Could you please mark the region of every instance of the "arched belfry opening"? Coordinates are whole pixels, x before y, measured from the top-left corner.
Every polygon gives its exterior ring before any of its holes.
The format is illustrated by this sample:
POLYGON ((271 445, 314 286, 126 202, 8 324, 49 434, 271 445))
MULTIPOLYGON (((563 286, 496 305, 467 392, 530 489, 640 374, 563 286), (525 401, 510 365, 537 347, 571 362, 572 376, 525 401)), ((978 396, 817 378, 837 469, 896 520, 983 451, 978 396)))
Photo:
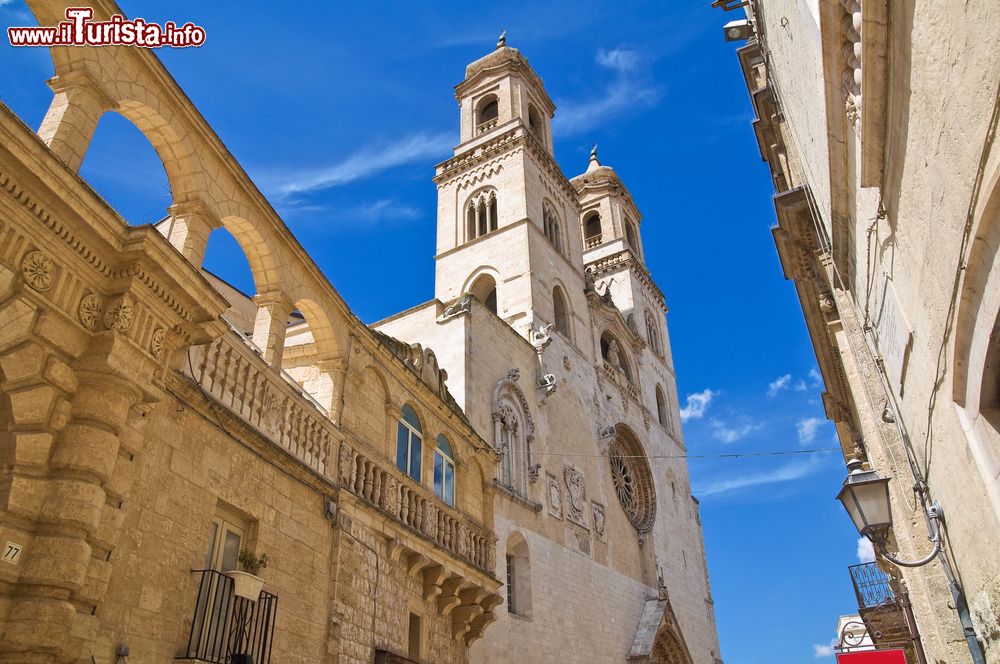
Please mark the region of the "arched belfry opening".
POLYGON ((496 126, 499 114, 499 103, 496 94, 490 94, 483 97, 479 102, 477 106, 476 119, 477 132, 482 132, 496 126))
POLYGON ((471 294, 491 311, 495 314, 498 314, 497 284, 493 276, 489 274, 482 274, 474 281, 470 290, 471 294))

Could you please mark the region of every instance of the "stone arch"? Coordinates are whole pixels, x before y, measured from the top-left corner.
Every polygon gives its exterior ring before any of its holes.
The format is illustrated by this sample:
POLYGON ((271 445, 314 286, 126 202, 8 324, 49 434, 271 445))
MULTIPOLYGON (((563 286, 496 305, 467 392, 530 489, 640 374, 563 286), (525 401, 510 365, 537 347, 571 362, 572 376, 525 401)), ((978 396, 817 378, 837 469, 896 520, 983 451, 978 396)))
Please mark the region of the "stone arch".
POLYGON ((662 386, 658 383, 655 387, 655 391, 656 409, 658 421, 664 428, 670 429, 669 422, 669 406, 662 386))
POLYGON ((495 314, 499 315, 499 273, 492 267, 479 267, 467 280, 462 290, 471 294, 495 314))
POLYGON ((465 231, 465 240, 470 241, 484 236, 497 230, 499 226, 498 217, 498 194, 496 188, 491 186, 485 186, 474 191, 468 196, 462 208, 465 231))
POLYGON ((605 330, 601 335, 600 340, 600 348, 601 356, 605 364, 616 370, 621 371, 629 382, 634 382, 634 374, 632 368, 632 361, 625 346, 618 337, 609 330, 605 330))
POLYGON ((601 215, 598 210, 591 210, 585 214, 582 220, 582 226, 585 248, 591 247, 601 244, 603 232, 601 215))
POLYGON ((952 396, 975 462, 987 492, 995 517, 1000 519, 1000 165, 993 172, 988 186, 983 189, 990 192, 977 211, 975 224, 971 232, 971 248, 962 280, 956 314, 953 352, 952 396))
POLYGON ((535 427, 525 395, 517 384, 520 374, 519 369, 512 369, 497 384, 493 392, 492 415, 494 422, 494 446, 501 457, 497 472, 498 483, 511 492, 526 498, 528 483, 537 479, 538 466, 533 463, 531 449, 535 434, 535 427))
POLYGON ((678 633, 670 625, 665 625, 658 633, 654 642, 649 662, 657 664, 692 664, 692 660, 683 641, 678 633))
POLYGON ((571 307, 566 296, 566 292, 561 283, 557 282, 553 287, 552 292, 553 320, 556 330, 563 334, 568 339, 572 341, 573 337, 573 316, 571 307))
POLYGON ((490 93, 483 96, 476 104, 476 123, 477 127, 489 122, 497 120, 499 115, 499 101, 498 96, 494 93, 490 93))
POLYGON ((505 573, 501 576, 505 583, 505 589, 506 603, 508 612, 530 619, 532 612, 532 602, 531 559, 527 541, 519 531, 514 531, 508 537, 505 549, 505 573))
POLYGON ((640 542, 644 541, 644 537, 653 527, 656 514, 656 495, 653 477, 645 451, 634 431, 624 424, 620 423, 615 426, 615 437, 609 446, 608 453, 613 485, 623 511, 630 522, 639 534, 640 542))

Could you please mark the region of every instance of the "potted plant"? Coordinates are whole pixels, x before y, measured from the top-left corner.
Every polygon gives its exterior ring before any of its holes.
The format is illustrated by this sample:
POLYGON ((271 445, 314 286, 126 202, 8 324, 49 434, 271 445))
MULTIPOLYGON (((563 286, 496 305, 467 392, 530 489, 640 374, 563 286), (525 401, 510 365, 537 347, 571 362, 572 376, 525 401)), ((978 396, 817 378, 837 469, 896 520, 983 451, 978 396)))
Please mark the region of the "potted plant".
POLYGON ((254 602, 258 600, 265 581, 258 574, 268 566, 268 555, 264 553, 257 555, 247 549, 242 549, 238 555, 238 561, 243 571, 233 570, 226 573, 234 580, 234 591, 236 595, 254 602))

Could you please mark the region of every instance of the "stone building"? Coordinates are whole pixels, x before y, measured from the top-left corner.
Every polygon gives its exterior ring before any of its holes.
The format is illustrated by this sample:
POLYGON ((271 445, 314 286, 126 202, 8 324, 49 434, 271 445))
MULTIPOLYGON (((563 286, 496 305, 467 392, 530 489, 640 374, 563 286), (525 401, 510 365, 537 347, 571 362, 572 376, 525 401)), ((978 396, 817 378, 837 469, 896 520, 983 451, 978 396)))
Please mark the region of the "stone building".
POLYGON ((994 2, 943 3, 910 0, 772 1, 741 3, 722 0, 713 4, 729 9, 745 5, 748 25, 727 25, 727 39, 750 38, 737 52, 755 114, 753 129, 774 183, 775 240, 786 277, 794 281, 826 387, 823 399, 827 415, 836 425, 845 460, 858 459, 881 476, 888 477, 894 525, 874 570, 852 569, 861 612, 877 645, 906 643, 912 662, 1000 662, 1000 520, 1000 435, 997 428, 1000 289, 1000 153, 994 144, 1000 107, 1000 64, 995 53, 1000 34, 1000 7, 994 2), (892 564, 884 554, 910 563, 933 552, 928 510, 936 500, 943 506, 943 552, 929 564, 908 568, 892 564), (906 604, 912 603, 916 623, 907 625, 906 604))
MULTIPOLYGON (((317 662, 624 661, 712 664, 720 661, 696 502, 690 495, 662 297, 643 265, 638 210, 620 179, 593 154, 587 173, 567 181, 553 159, 549 125, 554 109, 539 79, 516 50, 504 46, 470 66, 458 92, 462 116, 460 145, 436 173, 440 193, 437 298, 371 327, 358 320, 155 56, 141 48, 52 48, 54 99, 37 133, 0 103, 0 599, 0 663, 227 661, 317 662), (77 175, 98 121, 107 111, 123 115, 147 137, 164 164, 173 200, 168 217, 155 226, 130 226, 77 175), (247 255, 257 292, 247 296, 201 268, 209 234, 220 227, 232 233, 247 255), (270 556, 257 601, 237 598, 231 576, 241 551, 270 556)), ((55 25, 71 3, 28 2, 40 25, 55 25)), ((97 0, 95 20, 121 13, 111 0, 97 0)))
POLYGON ((554 161, 551 124, 555 109, 541 81, 523 55, 502 39, 495 50, 469 65, 456 89, 461 139, 452 157, 436 166, 438 201, 435 298, 372 326, 392 337, 434 348, 453 394, 474 428, 500 452, 492 510, 498 539, 497 576, 505 584, 498 622, 472 649, 472 661, 542 661, 585 662, 638 661, 715 663, 720 659, 697 505, 690 493, 663 296, 645 267, 640 233, 641 213, 620 177, 593 152, 585 172, 568 180, 554 161))

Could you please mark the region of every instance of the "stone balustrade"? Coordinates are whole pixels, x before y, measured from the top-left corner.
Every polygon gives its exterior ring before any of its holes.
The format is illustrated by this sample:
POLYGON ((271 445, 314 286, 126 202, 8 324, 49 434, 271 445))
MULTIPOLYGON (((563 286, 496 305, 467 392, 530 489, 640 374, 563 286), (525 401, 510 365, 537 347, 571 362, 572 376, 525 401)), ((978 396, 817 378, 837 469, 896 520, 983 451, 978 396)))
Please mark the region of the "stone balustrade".
POLYGON ((631 383, 622 370, 615 367, 604 361, 603 366, 603 373, 609 379, 623 392, 637 402, 641 404, 639 393, 637 388, 631 383))
POLYGON ((452 508, 435 496, 430 490, 407 477, 392 464, 353 447, 345 441, 340 447, 338 478, 343 487, 376 507, 413 531, 429 539, 487 574, 494 574, 495 544, 492 532, 452 508))
POLYGON ((585 238, 585 249, 590 249, 602 245, 602 236, 600 235, 585 238))
POLYGON ((210 345, 192 348, 189 370, 193 379, 217 402, 232 411, 267 437, 321 475, 326 475, 332 444, 335 439, 335 426, 324 412, 310 400, 306 394, 267 362, 236 332, 223 335, 210 345))
POLYGON ((477 135, 482 134, 494 128, 498 125, 498 118, 493 118, 480 123, 477 126, 477 135))

